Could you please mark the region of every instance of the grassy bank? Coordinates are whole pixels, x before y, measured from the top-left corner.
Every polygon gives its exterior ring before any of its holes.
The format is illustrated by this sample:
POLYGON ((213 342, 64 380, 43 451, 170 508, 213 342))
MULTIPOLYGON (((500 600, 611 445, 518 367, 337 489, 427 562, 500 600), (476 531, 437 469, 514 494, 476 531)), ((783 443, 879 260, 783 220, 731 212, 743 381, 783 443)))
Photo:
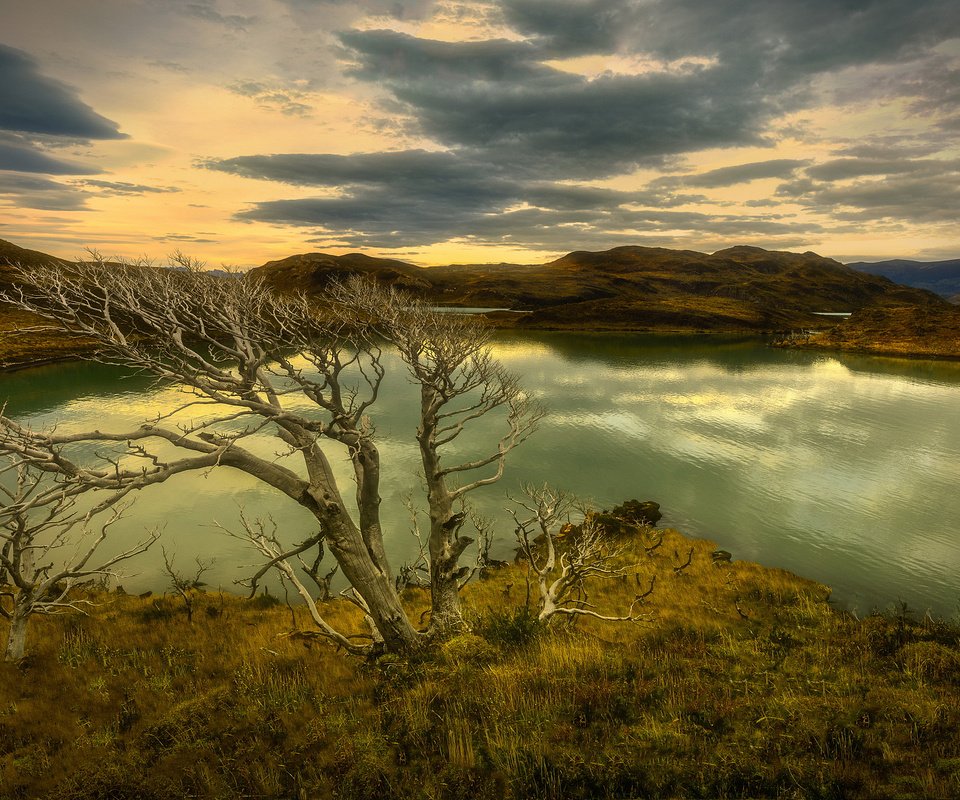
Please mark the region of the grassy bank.
MULTIPOLYGON (((623 611, 656 575, 655 589, 643 604, 650 617, 640 625, 583 621, 543 631, 522 611, 526 593, 523 566, 503 567, 465 592, 474 630, 421 659, 361 662, 289 631, 309 627, 305 613, 260 597, 252 601, 214 593, 199 597, 191 625, 175 597, 98 595, 92 615, 39 619, 32 625, 31 656, 21 665, 0 664, 0 798, 338 797, 493 798, 692 797, 948 798, 960 795, 960 633, 945 624, 904 615, 857 620, 830 609, 827 588, 784 572, 744 562, 713 564, 710 542, 691 541, 672 531, 651 555, 637 545, 630 576, 595 589, 591 598, 600 608, 623 611)), ((335 600, 326 611, 344 624, 354 608, 335 600)), ((412 615, 427 607, 423 592, 407 590, 412 615)))
POLYGON ((960 308, 949 305, 935 306, 877 304, 857 310, 849 318, 826 330, 814 333, 801 332, 782 337, 778 345, 788 347, 906 357, 960 360, 960 308))
POLYGON ((93 349, 92 343, 58 330, 48 328, 46 322, 39 318, 0 304, 0 371, 20 369, 58 361, 75 360, 91 353, 93 349))

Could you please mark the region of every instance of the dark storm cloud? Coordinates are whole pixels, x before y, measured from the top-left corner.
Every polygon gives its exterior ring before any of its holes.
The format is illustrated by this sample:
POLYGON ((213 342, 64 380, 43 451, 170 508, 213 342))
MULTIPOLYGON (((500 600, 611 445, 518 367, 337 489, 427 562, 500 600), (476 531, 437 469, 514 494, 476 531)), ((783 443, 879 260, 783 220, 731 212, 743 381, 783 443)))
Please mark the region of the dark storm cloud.
POLYGON ((102 170, 78 164, 54 157, 41 150, 27 138, 16 134, 0 132, 0 170, 5 170, 60 175, 95 174, 102 170))
MULTIPOLYGON (((826 169, 818 173, 824 180, 807 177, 783 184, 777 191, 777 197, 792 200, 813 209, 829 209, 832 215, 839 219, 864 220, 892 219, 916 223, 955 223, 960 212, 960 162, 930 159, 891 165, 897 168, 880 172, 880 166, 876 164, 877 172, 836 169, 836 161, 823 165, 826 169), (882 178, 870 180, 862 176, 882 174, 882 178), (843 178, 855 177, 849 182, 843 178)), ((811 168, 808 173, 814 173, 816 168, 811 168)))
POLYGON ((45 191, 58 191, 70 188, 51 179, 30 175, 0 172, 0 193, 11 194, 20 191, 40 192, 45 191))
POLYGON ((536 173, 568 178, 599 177, 629 170, 640 164, 656 162, 666 156, 712 147, 763 143, 760 125, 775 109, 735 72, 722 68, 682 73, 661 73, 638 75, 604 75, 592 80, 541 64, 537 49, 524 42, 499 41, 451 43, 420 39, 391 31, 354 31, 340 37, 356 58, 353 74, 388 88, 396 100, 418 121, 426 134, 452 148, 460 148, 491 163, 536 173))
MULTIPOLYGON (((805 0, 721 0, 706 5, 698 0, 676 0, 640 4, 626 0, 504 0, 505 17, 528 41, 436 42, 387 30, 350 31, 339 38, 353 55, 352 75, 385 87, 407 112, 418 120, 424 133, 450 147, 470 148, 496 162, 546 169, 565 177, 605 176, 656 158, 708 148, 763 143, 765 126, 775 115, 809 101, 807 86, 813 76, 833 69, 919 57, 929 47, 960 34, 960 19, 951 0, 924 0, 908 5, 896 0, 805 0), (602 75, 592 80, 547 66, 542 59, 586 53, 607 54, 625 51, 668 60, 706 58, 704 64, 635 75, 602 75)), ((951 82, 941 80, 939 94, 948 95, 951 82)))
POLYGON ((834 215, 841 219, 874 220, 884 218, 901 220, 913 223, 940 223, 955 224, 960 203, 960 174, 955 173, 937 180, 906 178, 858 184, 848 187, 831 187, 819 190, 805 199, 813 200, 818 206, 837 207, 841 208, 834 215), (845 207, 852 212, 842 212, 845 207))
POLYGON ((0 198, 7 198, 7 203, 15 207, 42 210, 74 211, 85 210, 85 202, 87 194, 74 188, 43 177, 0 171, 0 198))
POLYGON ((77 140, 126 138, 113 122, 98 114, 80 100, 74 89, 41 74, 35 61, 22 51, 0 44, 0 194, 8 206, 48 211, 86 211, 87 192, 36 175, 64 175, 97 174, 103 171, 98 168, 81 165, 49 154, 41 143, 54 144, 77 140))
POLYGON ((256 17, 239 15, 223 15, 216 10, 210 2, 195 2, 184 5, 179 11, 187 16, 223 26, 235 31, 243 32, 257 22, 256 17))
POLYGON ((506 21, 520 33, 538 39, 542 47, 553 53, 567 56, 601 52, 614 52, 621 49, 621 42, 637 24, 637 11, 631 9, 629 4, 618 0, 549 0, 545 2, 538 0, 504 0, 503 11, 506 21))
POLYGON ((258 106, 278 111, 287 116, 308 116, 312 111, 312 105, 303 101, 309 98, 308 93, 300 89, 286 86, 271 85, 260 81, 238 81, 227 86, 228 90, 234 93, 254 100, 258 106))
POLYGON ((325 13, 332 10, 343 9, 349 12, 352 17, 364 15, 384 16, 399 20, 420 19, 429 13, 435 5, 435 0, 359 0, 290 0, 280 0, 285 5, 296 12, 318 12, 325 13))
POLYGON ((196 244, 219 243, 218 239, 200 237, 187 234, 168 233, 163 235, 159 235, 151 237, 154 241, 163 242, 182 242, 196 244))
POLYGON ((42 75, 33 59, 22 51, 0 44, 0 130, 88 139, 117 139, 127 137, 119 132, 117 124, 98 114, 80 100, 75 89, 42 75))
POLYGON ((499 83, 509 86, 528 80, 555 85, 569 84, 570 76, 539 63, 540 50, 528 43, 504 40, 490 40, 466 42, 448 42, 425 39, 391 30, 344 31, 339 37, 342 43, 355 52, 359 60, 351 68, 352 75, 374 81, 390 75, 398 80, 411 81, 430 78, 439 81, 464 81, 470 83, 499 83))
POLYGON ((789 177, 799 168, 809 164, 809 161, 792 159, 773 159, 768 161, 755 162, 725 167, 694 175, 668 176, 658 180, 657 183, 670 184, 708 188, 728 187, 734 185, 760 179, 779 178, 784 179, 789 177))
POLYGON ((913 160, 902 158, 842 158, 811 166, 805 170, 806 175, 817 180, 828 181, 836 181, 867 176, 907 174, 927 174, 933 176, 937 175, 945 168, 952 167, 949 163, 937 159, 913 160))
POLYGON ((698 56, 716 57, 728 61, 741 61, 746 54, 762 57, 767 73, 777 73, 779 80, 795 80, 809 74, 860 64, 912 58, 936 44, 960 35, 960 20, 954 0, 917 0, 908 4, 898 0, 711 0, 655 0, 638 4, 635 0, 503 0, 504 17, 519 31, 559 55, 574 53, 642 52, 670 59, 698 56), (789 79, 789 71, 800 72, 794 79, 789 79))
MULTIPOLYGON (((325 188, 324 196, 257 203, 236 216, 242 219, 316 228, 320 236, 367 248, 417 246, 458 238, 477 242, 510 242, 545 248, 596 245, 656 234, 666 242, 683 230, 691 235, 793 241, 822 229, 787 217, 696 214, 670 210, 683 203, 709 201, 683 190, 722 188, 761 179, 784 179, 776 199, 750 201, 759 209, 773 208, 777 199, 853 217, 872 211, 884 218, 947 219, 938 202, 956 211, 956 195, 925 162, 950 140, 949 129, 915 138, 897 134, 849 144, 833 160, 815 165, 802 159, 769 159, 693 174, 668 175, 633 193, 574 184, 679 163, 682 156, 707 149, 771 144, 785 133, 772 127, 784 114, 822 103, 828 87, 816 78, 850 68, 881 65, 896 78, 877 82, 877 93, 900 98, 917 114, 937 114, 956 106, 955 62, 930 50, 960 33, 953 0, 715 0, 500 0, 502 21, 523 37, 454 42, 423 39, 393 30, 351 30, 338 34, 349 77, 375 88, 390 118, 404 120, 405 133, 425 137, 445 150, 336 155, 302 154, 248 156, 204 162, 204 166, 248 177, 325 188), (607 72, 587 77, 546 62, 583 55, 634 56, 648 66, 634 74, 607 72), (903 190, 899 206, 887 183, 903 190), (864 178, 886 175, 884 186, 864 178), (905 152, 915 160, 897 166, 905 152)), ((338 3, 285 0, 291 9, 346 8, 338 3)), ((235 88, 256 97, 256 85, 235 88)))
POLYGON ((527 208, 489 213, 423 213, 425 209, 408 206, 400 199, 366 195, 348 201, 326 198, 317 198, 266 202, 238 215, 238 218, 309 227, 323 226, 324 236, 311 241, 338 244, 351 247, 394 248, 435 243, 455 239, 480 243, 518 244, 533 249, 557 250, 593 247, 604 248, 623 243, 634 243, 648 235, 655 235, 661 244, 683 231, 688 235, 771 239, 786 236, 797 238, 821 230, 819 225, 798 223, 769 216, 721 216, 698 213, 666 212, 659 209, 569 209, 527 208))
POLYGON ((161 187, 115 181, 93 180, 83 180, 74 182, 75 184, 98 189, 100 194, 112 196, 127 196, 157 193, 176 193, 182 190, 175 187, 161 187))
POLYGON ((313 228, 324 233, 317 241, 356 247, 395 248, 460 239, 478 242, 513 243, 543 249, 608 246, 632 240, 646 233, 673 236, 678 229, 702 234, 780 237, 818 229, 774 216, 721 216, 668 210, 672 206, 695 199, 655 187, 635 193, 595 187, 513 179, 508 173, 492 173, 488 164, 469 162, 455 154, 418 151, 348 155, 305 155, 259 156, 207 162, 207 167, 249 177, 337 189, 336 195, 262 202, 236 215, 238 219, 313 228))
POLYGON ((911 159, 931 155, 941 149, 940 143, 927 141, 919 141, 913 136, 884 135, 871 137, 867 139, 858 139, 835 149, 834 153, 839 156, 867 159, 888 160, 911 159))
POLYGON ((380 237, 398 230, 412 242, 423 236, 438 242, 454 231, 463 235, 489 217, 500 217, 515 207, 526 205, 550 214, 555 225, 575 220, 596 222, 601 211, 609 222, 612 212, 625 206, 654 205, 665 207, 689 201, 692 197, 658 189, 638 192, 518 179, 508 171, 499 171, 482 161, 472 162, 455 153, 414 150, 388 153, 355 154, 350 156, 297 154, 240 157, 221 161, 210 160, 203 166, 250 178, 337 189, 335 196, 264 202, 241 214, 240 218, 299 225, 321 225, 330 230, 348 230, 380 237))
POLYGON ((905 95, 909 91, 916 97, 911 106, 914 111, 921 113, 930 113, 957 112, 960 108, 960 66, 948 64, 941 58, 925 65, 919 74, 910 82, 901 88, 905 95))
POLYGON ((482 203, 488 198, 501 200, 511 196, 516 191, 512 183, 498 176, 498 170, 486 164, 471 163, 453 153, 419 150, 392 152, 364 153, 347 156, 327 154, 285 154, 265 156, 245 156, 229 159, 200 162, 206 167, 246 177, 270 180, 298 185, 332 187, 350 185, 366 185, 385 186, 397 192, 413 193, 416 200, 435 195, 440 202, 447 201, 454 202, 456 196, 473 195, 482 203))
MULTIPOLYGON (((206 164, 211 168, 244 176, 303 185, 338 188, 337 196, 266 202, 240 214, 239 218, 308 226, 322 226, 328 230, 353 231, 359 237, 371 237, 378 242, 400 240, 404 242, 440 241, 465 230, 484 215, 498 213, 522 201, 523 186, 490 170, 487 165, 470 163, 452 154, 414 150, 391 153, 358 154, 351 156, 298 154, 242 157, 206 164)), ((546 186, 545 193, 554 192, 554 201, 559 203, 564 194, 562 187, 546 186)))

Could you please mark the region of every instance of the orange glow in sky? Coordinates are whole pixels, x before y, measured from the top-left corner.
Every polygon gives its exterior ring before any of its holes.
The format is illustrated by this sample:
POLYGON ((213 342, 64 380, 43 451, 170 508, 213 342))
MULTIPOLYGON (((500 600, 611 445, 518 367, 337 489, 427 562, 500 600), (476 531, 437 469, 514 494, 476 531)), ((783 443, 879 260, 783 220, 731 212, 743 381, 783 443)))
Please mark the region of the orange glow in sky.
POLYGON ((919 0, 892 14, 890 5, 864 0, 854 15, 825 0, 716 1, 546 0, 371 0, 348 4, 322 0, 98 0, 0 1, 0 238, 68 258, 91 246, 108 255, 161 257, 178 248, 211 264, 255 265, 305 251, 364 252, 426 265, 459 262, 541 262, 573 250, 634 244, 710 251, 737 244, 819 252, 841 260, 957 257, 960 210, 960 95, 960 16, 936 0, 919 0))

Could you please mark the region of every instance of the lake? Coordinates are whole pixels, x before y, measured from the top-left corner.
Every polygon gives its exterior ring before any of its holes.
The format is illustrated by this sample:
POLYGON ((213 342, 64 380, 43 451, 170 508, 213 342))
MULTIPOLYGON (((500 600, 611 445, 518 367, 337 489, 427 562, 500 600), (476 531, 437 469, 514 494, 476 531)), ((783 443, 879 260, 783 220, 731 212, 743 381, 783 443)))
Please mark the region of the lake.
MULTIPOLYGON (((914 609, 955 617, 960 599, 960 364, 771 349, 756 339, 672 336, 502 333, 495 352, 551 410, 539 431, 512 456, 503 482, 472 494, 480 513, 496 520, 501 539, 494 551, 503 557, 512 552, 512 526, 503 508, 521 482, 554 484, 607 508, 629 497, 660 502, 665 524, 710 539, 739 558, 782 567, 832 586, 836 605, 864 613, 903 601, 914 609)), ((222 468, 205 473, 179 477, 142 493, 128 512, 116 542, 131 540, 146 527, 163 526, 163 544, 183 572, 190 572, 195 556, 213 563, 207 583, 229 589, 258 559, 240 542, 212 529, 212 520, 235 527, 241 505, 249 516, 271 514, 291 543, 313 531, 313 517, 247 476, 222 468)), ((115 367, 69 362, 0 376, 0 398, 9 398, 7 413, 36 427, 58 423, 62 430, 131 428, 183 398, 115 367)), ((417 488, 419 462, 414 440, 416 392, 400 369, 392 369, 374 413, 383 463, 383 508, 390 558, 398 565, 416 551, 403 498, 417 488)), ((128 591, 165 588, 159 550, 130 563, 124 584, 128 591)), ((351 493, 347 464, 338 454, 345 496, 351 493)), ((490 425, 473 439, 474 444, 494 435, 490 425)), ((275 441, 258 444, 265 455, 277 450, 275 441)))

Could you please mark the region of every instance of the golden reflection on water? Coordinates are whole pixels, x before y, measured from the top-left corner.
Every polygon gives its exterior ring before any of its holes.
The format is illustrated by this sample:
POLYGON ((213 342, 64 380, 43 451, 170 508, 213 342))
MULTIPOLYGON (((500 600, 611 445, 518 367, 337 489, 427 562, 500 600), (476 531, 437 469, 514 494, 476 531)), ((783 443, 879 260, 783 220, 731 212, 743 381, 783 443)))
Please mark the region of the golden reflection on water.
MULTIPOLYGON (((482 514, 503 520, 504 493, 521 481, 551 482, 608 506, 629 497, 660 501, 668 523, 682 524, 691 533, 709 536, 739 557, 787 567, 833 585, 836 597, 866 609, 903 597, 920 609, 933 604, 943 613, 952 613, 960 596, 954 580, 960 569, 960 495, 955 488, 960 469, 960 366, 774 351, 754 343, 690 342, 662 338, 565 336, 503 336, 495 342, 495 354, 522 377, 525 387, 551 409, 538 434, 514 454, 503 483, 475 495, 482 514)), ((215 469, 142 493, 127 525, 131 536, 143 529, 144 520, 165 521, 169 548, 188 561, 196 555, 218 559, 215 580, 228 585, 252 559, 235 541, 211 533, 212 518, 230 525, 239 505, 275 516, 292 541, 313 530, 310 515, 239 472, 215 469)), ((85 382, 82 370, 68 373, 81 395, 61 387, 64 398, 45 408, 26 383, 18 403, 39 405, 30 418, 38 426, 58 421, 62 430, 127 428, 174 410, 190 397, 173 389, 148 389, 146 383, 106 377, 85 382)), ((408 557, 412 540, 401 497, 419 484, 411 383, 392 361, 384 393, 372 410, 384 463, 383 506, 391 558, 398 564, 408 557)), ((279 458, 276 440, 263 435, 249 445, 265 458, 279 458)), ((344 454, 330 450, 349 498, 352 478, 344 454)), ((214 410, 205 406, 186 409, 177 421, 193 420, 214 410)), ((156 569, 143 561, 140 586, 158 579, 156 569)), ((479 439, 495 431, 489 424, 479 439)))

